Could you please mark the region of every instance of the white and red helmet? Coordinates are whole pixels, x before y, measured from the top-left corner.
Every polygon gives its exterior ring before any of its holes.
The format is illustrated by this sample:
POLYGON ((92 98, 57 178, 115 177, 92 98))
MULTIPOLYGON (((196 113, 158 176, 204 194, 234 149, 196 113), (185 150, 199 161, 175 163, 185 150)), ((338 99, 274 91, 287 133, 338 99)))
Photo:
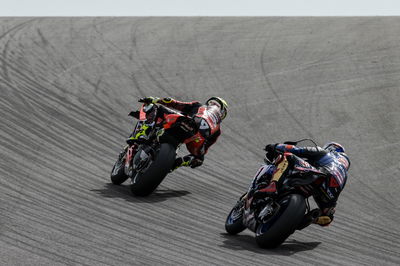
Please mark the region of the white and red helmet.
POLYGON ((226 117, 228 109, 228 105, 226 101, 223 98, 219 97, 211 97, 206 101, 206 105, 217 105, 220 109, 221 116, 221 120, 222 120, 226 117))
POLYGON ((328 142, 330 143, 326 143, 323 147, 323 149, 330 151, 336 151, 334 152, 344 153, 345 151, 344 147, 340 144, 335 142, 328 142))

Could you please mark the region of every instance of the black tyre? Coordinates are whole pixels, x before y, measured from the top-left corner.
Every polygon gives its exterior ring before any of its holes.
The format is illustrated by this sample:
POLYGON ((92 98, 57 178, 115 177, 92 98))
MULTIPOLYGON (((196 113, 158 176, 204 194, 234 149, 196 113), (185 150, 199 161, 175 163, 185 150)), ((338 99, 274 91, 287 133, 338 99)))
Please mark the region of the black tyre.
POLYGON ((278 201, 281 207, 274 217, 266 223, 261 224, 257 226, 256 233, 256 241, 259 246, 263 248, 276 248, 286 240, 296 229, 298 225, 302 220, 304 216, 306 210, 306 206, 304 197, 298 194, 293 194, 286 196, 278 201))
POLYGON ((239 200, 232 209, 227 217, 225 224, 225 229, 228 234, 234 235, 239 233, 245 230, 247 228, 246 227, 243 223, 243 210, 244 200, 239 200))
POLYGON ((159 150, 150 166, 142 173, 138 173, 134 178, 131 186, 131 190, 134 195, 139 196, 146 196, 152 193, 158 186, 169 172, 173 165, 175 161, 176 152, 176 148, 172 145, 168 143, 162 143, 159 150))
POLYGON ((119 156, 116 162, 113 167, 112 171, 111 172, 111 180, 113 184, 118 185, 119 185, 126 181, 128 178, 124 171, 124 163, 126 151, 123 151, 119 156))

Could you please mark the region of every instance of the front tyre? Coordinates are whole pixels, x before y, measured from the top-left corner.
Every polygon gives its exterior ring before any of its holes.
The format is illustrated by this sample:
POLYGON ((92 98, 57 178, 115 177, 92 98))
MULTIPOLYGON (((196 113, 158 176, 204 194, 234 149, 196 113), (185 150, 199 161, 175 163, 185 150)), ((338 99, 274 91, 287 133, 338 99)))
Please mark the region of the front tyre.
POLYGON ((235 205, 227 217, 225 224, 225 229, 228 234, 234 235, 239 233, 245 230, 247 228, 246 227, 243 223, 244 199, 240 199, 235 205))
POLYGON ((118 185, 119 185, 126 181, 128 178, 124 171, 124 163, 126 155, 126 150, 122 151, 124 152, 121 152, 116 162, 113 167, 113 168, 111 172, 111 180, 113 184, 118 185))
POLYGON ((176 148, 172 144, 166 143, 162 143, 158 152, 155 154, 154 159, 148 167, 144 172, 140 172, 133 178, 131 188, 132 193, 137 196, 147 196, 153 192, 158 186, 169 172, 173 165, 175 161, 176 152, 176 148))
POLYGON ((268 221, 257 226, 256 233, 256 241, 259 246, 263 248, 276 248, 286 240, 296 229, 298 225, 302 220, 304 216, 306 209, 305 199, 302 195, 296 194, 291 194, 284 197, 278 201, 279 205, 281 206, 278 212, 268 221))

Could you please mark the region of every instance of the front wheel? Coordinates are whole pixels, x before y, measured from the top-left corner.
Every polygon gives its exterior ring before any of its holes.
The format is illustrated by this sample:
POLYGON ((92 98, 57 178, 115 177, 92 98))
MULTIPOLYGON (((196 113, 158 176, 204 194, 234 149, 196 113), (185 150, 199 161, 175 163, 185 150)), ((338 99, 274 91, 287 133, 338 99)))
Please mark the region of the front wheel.
POLYGON ((128 178, 124 171, 124 163, 126 155, 126 150, 122 151, 124 152, 121 152, 116 162, 113 167, 113 168, 111 172, 111 180, 113 184, 118 185, 119 185, 126 181, 128 178))
POLYGON ((247 228, 246 227, 243 223, 244 201, 245 203, 244 199, 240 199, 235 205, 232 209, 227 217, 225 224, 225 229, 228 234, 234 235, 239 233, 245 230, 247 228))
POLYGON ((171 169, 175 161, 176 151, 175 147, 171 144, 167 143, 162 143, 159 150, 155 155, 153 160, 144 172, 138 172, 132 181, 131 190, 134 195, 139 196, 146 196, 152 193, 158 186, 169 172, 171 169))
POLYGON ((279 210, 270 220, 265 223, 259 224, 256 230, 256 241, 259 246, 263 248, 273 248, 277 247, 285 241, 296 229, 298 225, 302 220, 304 216, 306 209, 305 199, 302 195, 296 194, 291 194, 284 197, 278 201, 280 206, 279 210))

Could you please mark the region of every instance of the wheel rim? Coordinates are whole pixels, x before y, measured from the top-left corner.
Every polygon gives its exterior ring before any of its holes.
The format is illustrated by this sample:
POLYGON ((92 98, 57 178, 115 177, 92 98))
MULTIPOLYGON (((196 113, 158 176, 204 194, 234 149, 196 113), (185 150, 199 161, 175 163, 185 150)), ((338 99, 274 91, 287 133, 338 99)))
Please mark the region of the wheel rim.
POLYGON ((243 217, 243 213, 242 208, 241 208, 243 204, 241 203, 239 203, 237 207, 236 205, 235 207, 231 212, 227 220, 227 224, 232 224, 234 223, 243 217))
POLYGON ((114 166, 112 173, 112 175, 117 175, 123 165, 123 163, 122 162, 124 157, 122 157, 118 159, 114 166))

